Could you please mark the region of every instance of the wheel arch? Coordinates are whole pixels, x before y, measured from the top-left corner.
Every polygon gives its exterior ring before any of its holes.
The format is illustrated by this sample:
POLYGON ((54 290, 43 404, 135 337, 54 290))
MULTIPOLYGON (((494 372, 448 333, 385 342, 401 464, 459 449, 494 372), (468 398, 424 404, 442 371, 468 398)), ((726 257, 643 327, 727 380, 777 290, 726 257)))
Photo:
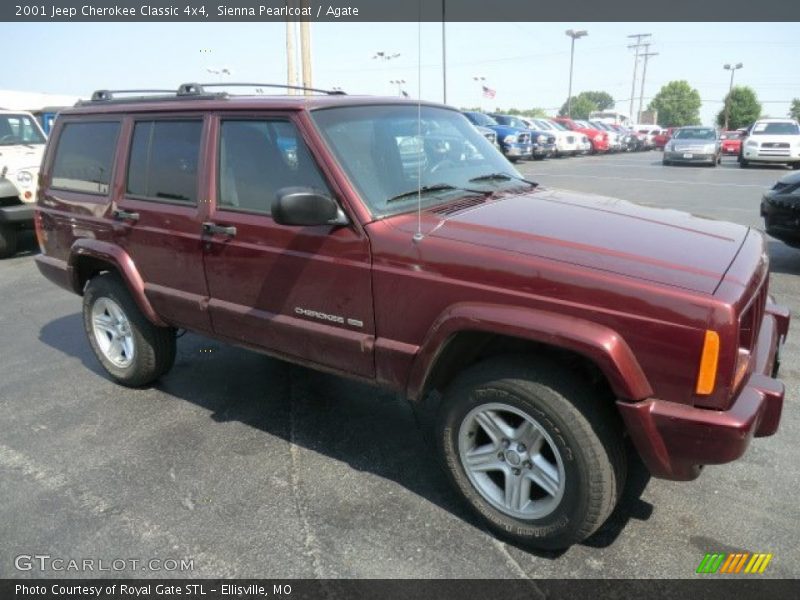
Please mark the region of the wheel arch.
POLYGON ((76 241, 71 249, 68 261, 68 266, 72 288, 76 294, 83 295, 85 287, 90 279, 103 272, 114 272, 120 277, 139 308, 148 320, 155 325, 163 327, 168 325, 156 313, 144 292, 144 282, 133 261, 127 253, 120 247, 108 242, 83 238, 76 241))
POLYGON ((631 401, 641 400, 651 396, 653 391, 632 351, 620 334, 605 326, 586 320, 550 312, 518 307, 490 305, 459 304, 448 309, 437 321, 421 347, 412 366, 406 395, 417 406, 422 407, 431 391, 442 389, 464 368, 483 359, 500 354, 539 354, 556 355, 559 360, 575 365, 592 379, 607 386, 615 397, 631 401))

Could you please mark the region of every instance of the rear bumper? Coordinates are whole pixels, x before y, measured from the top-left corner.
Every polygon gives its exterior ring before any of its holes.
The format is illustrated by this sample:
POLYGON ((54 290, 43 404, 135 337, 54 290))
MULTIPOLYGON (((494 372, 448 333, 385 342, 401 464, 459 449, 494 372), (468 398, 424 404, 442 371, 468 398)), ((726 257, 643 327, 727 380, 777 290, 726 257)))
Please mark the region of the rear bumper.
POLYGON ((753 372, 727 411, 710 410, 652 398, 635 404, 618 401, 617 405, 637 450, 653 476, 673 480, 691 480, 696 478, 704 465, 730 463, 743 455, 753 437, 767 437, 777 432, 782 410, 785 390, 782 382, 774 378, 778 367, 778 353, 788 331, 789 321, 789 309, 769 303, 767 307, 754 353, 755 362, 753 372))
POLYGON ((20 225, 33 223, 34 215, 34 204, 19 204, 11 206, 0 207, 0 223, 16 224, 20 225))

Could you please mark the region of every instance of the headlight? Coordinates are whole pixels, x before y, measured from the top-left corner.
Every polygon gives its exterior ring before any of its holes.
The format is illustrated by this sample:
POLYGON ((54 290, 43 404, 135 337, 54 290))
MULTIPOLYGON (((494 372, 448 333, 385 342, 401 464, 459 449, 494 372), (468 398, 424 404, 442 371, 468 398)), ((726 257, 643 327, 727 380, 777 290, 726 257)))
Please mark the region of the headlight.
POLYGON ((754 140, 749 140, 746 142, 746 146, 751 147, 758 147, 758 142, 754 140))
POLYGON ((714 144, 708 144, 704 146, 704 153, 712 154, 716 152, 716 145, 714 144))
POLYGON ((546 143, 547 141, 547 136, 545 135, 539 135, 537 138, 537 142, 541 144, 546 143))
POLYGON ((674 147, 674 143, 671 143, 671 142, 666 145, 666 151, 670 152, 674 151, 675 145, 674 147))
POLYGON ((504 143, 508 144, 512 144, 517 142, 517 136, 512 134, 508 135, 503 138, 504 143))
POLYGON ((28 171, 19 171, 16 175, 16 179, 19 184, 24 185, 30 185, 33 181, 33 175, 28 171))

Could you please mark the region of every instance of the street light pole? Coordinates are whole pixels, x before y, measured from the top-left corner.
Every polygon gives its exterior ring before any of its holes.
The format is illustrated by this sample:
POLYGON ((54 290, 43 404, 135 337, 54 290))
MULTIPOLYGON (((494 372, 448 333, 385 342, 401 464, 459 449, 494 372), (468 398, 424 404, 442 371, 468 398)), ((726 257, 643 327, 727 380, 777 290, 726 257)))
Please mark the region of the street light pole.
POLYGON ((377 51, 372 57, 372 59, 376 59, 381 61, 385 65, 391 60, 398 58, 402 54, 398 53, 391 53, 384 51, 377 51))
POLYGON ((564 33, 571 38, 570 66, 567 108, 567 117, 571 117, 571 110, 572 88, 573 76, 574 56, 575 40, 588 35, 588 31, 582 30, 576 31, 571 29, 564 33))
POLYGON ((402 86, 406 83, 406 80, 402 79, 397 79, 395 80, 391 80, 390 83, 398 86, 398 96, 402 96, 403 94, 402 86))
POLYGON ((729 88, 729 92, 726 99, 725 106, 725 111, 724 130, 728 130, 729 124, 729 119, 731 98, 734 76, 735 71, 743 67, 743 63, 738 63, 734 65, 728 64, 724 64, 724 69, 731 71, 731 75, 729 88))

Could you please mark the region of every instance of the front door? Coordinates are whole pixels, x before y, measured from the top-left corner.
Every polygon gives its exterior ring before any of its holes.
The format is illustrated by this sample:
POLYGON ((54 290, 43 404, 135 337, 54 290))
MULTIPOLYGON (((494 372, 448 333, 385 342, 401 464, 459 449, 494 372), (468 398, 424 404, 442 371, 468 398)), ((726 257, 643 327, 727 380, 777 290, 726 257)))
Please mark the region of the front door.
POLYGON ((284 114, 243 117, 221 114, 213 125, 216 157, 208 162, 216 166, 204 248, 205 271, 211 297, 209 306, 214 332, 224 338, 311 365, 319 365, 369 378, 374 376, 373 342, 374 332, 369 241, 357 226, 283 226, 272 221, 271 204, 279 189, 297 186, 310 187, 336 197, 303 138, 298 123, 284 114))

